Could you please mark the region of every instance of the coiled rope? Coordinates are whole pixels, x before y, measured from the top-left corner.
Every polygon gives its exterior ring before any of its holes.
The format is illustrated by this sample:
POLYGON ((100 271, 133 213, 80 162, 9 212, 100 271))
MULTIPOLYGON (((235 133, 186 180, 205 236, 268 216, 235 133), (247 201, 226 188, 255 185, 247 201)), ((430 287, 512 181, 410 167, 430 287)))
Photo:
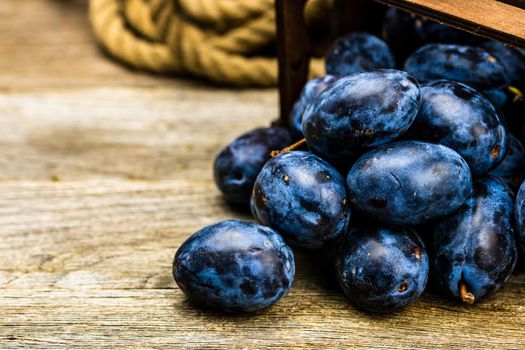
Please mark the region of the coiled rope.
MULTIPOLYGON (((89 8, 90 21, 97 40, 110 55, 131 66, 152 72, 163 73, 187 74, 223 85, 268 87, 277 85, 277 58, 257 55, 259 51, 274 44, 275 40, 275 17, 273 0, 91 0, 89 8)), ((305 13, 307 19, 314 18, 330 4, 331 0, 310 0, 305 13)), ((321 60, 313 59, 310 70, 312 76, 317 76, 325 72, 321 60)))

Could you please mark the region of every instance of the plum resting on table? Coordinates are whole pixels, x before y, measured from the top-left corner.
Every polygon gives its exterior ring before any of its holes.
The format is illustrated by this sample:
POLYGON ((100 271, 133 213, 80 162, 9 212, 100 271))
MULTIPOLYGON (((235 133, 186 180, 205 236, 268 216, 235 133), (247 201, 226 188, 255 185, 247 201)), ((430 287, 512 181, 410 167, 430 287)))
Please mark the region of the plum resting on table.
POLYGON ((308 248, 322 248, 333 245, 346 233, 350 217, 350 209, 347 199, 344 178, 329 164, 313 154, 302 151, 293 151, 278 155, 266 163, 257 178, 253 190, 253 210, 259 221, 277 230, 292 244, 308 248))
POLYGON ((392 52, 386 43, 379 38, 371 34, 363 32, 354 32, 336 40, 326 56, 326 73, 341 76, 384 68, 395 68, 395 61, 392 52))
POLYGON ((460 154, 467 162, 473 174, 478 175, 486 173, 504 158, 507 148, 507 133, 496 111, 488 99, 480 93, 466 85, 457 82, 445 80, 438 80, 422 86, 421 91, 421 106, 416 118, 405 135, 406 139, 414 139, 441 144, 450 147, 460 154))
POLYGON ((475 183, 473 194, 459 211, 437 223, 433 228, 434 270, 434 275, 439 286, 447 293, 457 299, 470 303, 483 298, 499 289, 502 284, 507 281, 513 271, 517 258, 517 251, 512 227, 513 213, 513 196, 509 188, 497 178, 491 177, 479 178, 475 183))
POLYGON ((248 204, 255 179, 265 163, 270 157, 271 151, 281 149, 287 146, 291 143, 291 138, 289 133, 286 129, 278 127, 270 127, 266 128, 257 128, 238 137, 222 149, 216 157, 214 165, 214 178, 217 186, 228 201, 239 204, 248 204))
POLYGON ((365 227, 355 227, 350 230, 348 236, 340 243, 336 256, 336 273, 341 286, 347 297, 359 307, 376 312, 386 312, 396 308, 403 307, 416 300, 421 295, 425 288, 429 273, 429 259, 422 241, 411 229, 395 228, 378 228, 368 225, 365 227))
POLYGON ((295 266, 293 253, 278 233, 271 228, 248 222, 236 220, 227 220, 206 227, 198 231, 186 240, 177 251, 173 263, 173 275, 176 282, 188 298, 203 305, 231 312, 249 312, 264 308, 275 303, 287 293, 293 282, 295 274, 295 266))
POLYGON ((347 175, 348 196, 354 208, 374 220, 391 225, 402 226, 418 225, 451 213, 458 209, 470 195, 472 191, 472 184, 471 173, 465 160, 455 151, 442 145, 433 144, 416 141, 399 141, 394 143, 381 146, 365 154, 357 160, 347 175))
POLYGON ((416 116, 420 101, 420 95, 419 86, 416 80, 405 72, 393 70, 377 70, 370 72, 360 73, 341 78, 324 90, 314 102, 306 110, 303 116, 302 126, 306 140, 312 152, 329 161, 340 163, 346 162, 364 149, 375 147, 393 140, 405 132, 409 127, 416 116))

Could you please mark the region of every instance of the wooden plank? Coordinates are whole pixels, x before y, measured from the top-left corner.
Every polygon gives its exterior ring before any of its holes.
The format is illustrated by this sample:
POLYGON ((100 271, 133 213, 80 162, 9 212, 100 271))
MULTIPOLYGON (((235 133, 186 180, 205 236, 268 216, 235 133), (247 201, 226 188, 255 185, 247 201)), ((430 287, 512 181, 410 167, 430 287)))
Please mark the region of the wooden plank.
POLYGON ((26 0, 22 1, 0 0, 0 67, 0 89, 7 90, 34 88, 88 87, 97 86, 155 86, 162 80, 165 86, 196 85, 196 82, 156 77, 150 74, 135 71, 104 55, 95 42, 88 23, 87 12, 88 0, 72 0, 62 1, 42 0, 26 0))
POLYGON ((349 32, 357 30, 362 27, 364 19, 363 15, 366 11, 366 8, 369 3, 369 0, 358 0, 354 1, 342 0, 334 0, 334 4, 332 20, 332 33, 334 38, 349 32))
POLYGON ((306 25, 304 17, 304 8, 307 0, 276 0, 275 5, 276 13, 277 47, 279 66, 279 94, 280 114, 279 123, 283 125, 288 125, 288 117, 293 105, 298 98, 304 85, 307 80, 309 60, 310 59, 309 48, 309 42, 306 25))
POLYGON ((0 348, 27 347, 54 348, 98 348, 159 347, 173 345, 185 348, 212 349, 248 348, 275 349, 405 348, 490 349, 521 348, 525 334, 525 306, 521 302, 525 285, 525 274, 516 275, 497 295, 474 307, 465 307, 429 293, 408 309, 391 315, 379 316, 361 312, 346 300, 334 279, 329 257, 318 252, 314 254, 296 249, 298 275, 290 294, 272 308, 251 316, 227 315, 203 309, 189 303, 173 282, 170 269, 173 254, 186 237, 200 227, 226 217, 246 218, 223 205, 211 181, 196 181, 182 174, 174 180, 154 181, 91 180, 63 182, 3 182, 0 194, 0 256, 3 261, 0 274, 0 348))
POLYGON ((380 4, 367 0, 354 0, 350 1, 346 0, 334 0, 332 19, 332 36, 334 39, 346 33, 358 30, 365 31, 380 35, 380 30, 384 15, 384 8, 380 4))
POLYGON ((435 20, 446 24, 472 33, 481 36, 506 43, 513 46, 525 48, 525 10, 521 8, 502 2, 494 0, 471 0, 467 1, 447 0, 377 0, 378 2, 400 8, 435 20))

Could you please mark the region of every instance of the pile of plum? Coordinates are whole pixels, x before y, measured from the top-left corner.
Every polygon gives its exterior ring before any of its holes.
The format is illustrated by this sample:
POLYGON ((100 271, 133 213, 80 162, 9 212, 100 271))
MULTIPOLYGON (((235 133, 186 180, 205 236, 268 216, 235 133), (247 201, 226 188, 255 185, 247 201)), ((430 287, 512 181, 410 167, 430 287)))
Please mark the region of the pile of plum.
POLYGON ((337 40, 326 57, 326 76, 309 80, 290 114, 290 126, 258 128, 240 136, 220 151, 214 165, 215 182, 228 201, 250 208, 257 223, 235 220, 223 221, 206 227, 193 234, 177 251, 173 264, 174 279, 188 298, 205 305, 231 312, 255 311, 273 304, 287 293, 295 277, 294 255, 288 244, 308 249, 335 249, 335 273, 344 293, 356 305, 369 311, 384 312, 403 307, 418 299, 430 278, 444 294, 470 305, 495 292, 510 278, 518 258, 518 250, 525 249, 525 151, 519 139, 525 116, 520 89, 525 86, 525 51, 484 40, 431 21, 390 9, 383 23, 383 40, 367 32, 352 33, 337 40))

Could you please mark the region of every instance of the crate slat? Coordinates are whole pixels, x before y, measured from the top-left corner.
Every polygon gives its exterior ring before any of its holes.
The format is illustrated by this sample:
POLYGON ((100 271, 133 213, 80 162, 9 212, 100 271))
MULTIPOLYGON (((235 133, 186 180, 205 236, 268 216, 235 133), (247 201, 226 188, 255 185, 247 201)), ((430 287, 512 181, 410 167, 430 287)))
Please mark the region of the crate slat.
POLYGON ((497 40, 513 46, 525 48, 525 8, 525 1, 521 0, 506 0, 505 2, 492 0, 375 0, 381 3, 403 9, 438 21, 463 30, 491 39, 497 40))

